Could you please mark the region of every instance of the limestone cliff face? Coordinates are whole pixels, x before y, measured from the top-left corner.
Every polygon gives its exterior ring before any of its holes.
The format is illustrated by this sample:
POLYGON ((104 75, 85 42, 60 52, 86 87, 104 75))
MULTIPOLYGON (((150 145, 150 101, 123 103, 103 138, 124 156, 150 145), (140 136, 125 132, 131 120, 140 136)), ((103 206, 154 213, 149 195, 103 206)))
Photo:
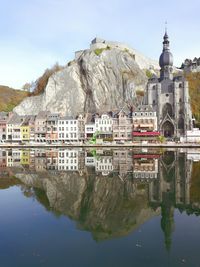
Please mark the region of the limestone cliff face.
MULTIPOLYGON (((61 113, 74 116, 81 112, 93 112, 107 110, 112 110, 123 107, 129 104, 133 101, 134 92, 139 89, 144 89, 147 79, 145 71, 141 69, 145 67, 147 68, 153 65, 153 61, 149 60, 140 54, 135 55, 135 50, 125 49, 124 47, 114 46, 106 46, 108 47, 99 49, 95 47, 80 52, 74 61, 70 62, 64 69, 54 74, 50 77, 47 85, 44 91, 41 95, 27 98, 18 106, 13 110, 21 115, 28 114, 36 114, 42 110, 48 110, 52 112, 61 112, 61 113)), ((156 62, 154 66, 156 69, 156 62)))

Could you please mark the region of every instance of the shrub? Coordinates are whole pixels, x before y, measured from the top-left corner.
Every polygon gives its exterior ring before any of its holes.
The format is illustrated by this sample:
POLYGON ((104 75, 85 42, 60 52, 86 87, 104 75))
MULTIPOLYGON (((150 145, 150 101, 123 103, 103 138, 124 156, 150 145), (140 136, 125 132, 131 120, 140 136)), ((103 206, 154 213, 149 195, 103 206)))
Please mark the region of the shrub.
POLYGON ((94 50, 94 53, 98 56, 106 49, 104 48, 98 48, 94 50))
POLYGON ((35 95, 33 96, 39 95, 44 91, 47 84, 50 76, 62 69, 65 67, 61 66, 57 63, 50 69, 46 69, 43 75, 36 81, 36 85, 35 89, 31 95, 35 95))
POLYGON ((152 78, 152 74, 153 75, 150 70, 147 69, 146 71, 146 75, 148 79, 152 78))

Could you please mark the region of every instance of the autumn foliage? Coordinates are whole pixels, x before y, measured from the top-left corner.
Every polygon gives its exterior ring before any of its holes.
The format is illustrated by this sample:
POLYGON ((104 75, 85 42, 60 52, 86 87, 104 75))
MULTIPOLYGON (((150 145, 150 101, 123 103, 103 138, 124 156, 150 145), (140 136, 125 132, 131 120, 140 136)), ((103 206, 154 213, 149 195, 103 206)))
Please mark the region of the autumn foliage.
POLYGON ((57 63, 51 68, 50 69, 46 69, 43 75, 39 78, 38 79, 36 82, 36 86, 34 90, 31 95, 34 96, 41 94, 43 92, 44 92, 46 86, 48 82, 50 76, 51 76, 55 73, 64 68, 57 63))
POLYGON ((193 116, 195 117, 198 127, 200 123, 200 72, 192 72, 186 75, 186 79, 188 80, 189 84, 189 90, 191 105, 193 116))
POLYGON ((18 105, 23 99, 29 95, 28 93, 24 91, 18 90, 13 89, 6 86, 1 86, 0 84, 0 113, 1 111, 5 111, 7 112, 12 111, 14 107, 18 105))

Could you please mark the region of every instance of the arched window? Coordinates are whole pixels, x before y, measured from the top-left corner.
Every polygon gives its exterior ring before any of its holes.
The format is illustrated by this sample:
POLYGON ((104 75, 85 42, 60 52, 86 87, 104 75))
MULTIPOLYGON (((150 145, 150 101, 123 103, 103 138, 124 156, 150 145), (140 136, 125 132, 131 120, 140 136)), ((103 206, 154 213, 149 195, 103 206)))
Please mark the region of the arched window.
POLYGON ((183 118, 179 118, 178 123, 178 129, 184 129, 184 119, 183 118))
POLYGON ((172 117, 173 113, 173 112, 171 104, 167 103, 163 106, 163 108, 162 113, 164 118, 168 113, 170 117, 172 117))

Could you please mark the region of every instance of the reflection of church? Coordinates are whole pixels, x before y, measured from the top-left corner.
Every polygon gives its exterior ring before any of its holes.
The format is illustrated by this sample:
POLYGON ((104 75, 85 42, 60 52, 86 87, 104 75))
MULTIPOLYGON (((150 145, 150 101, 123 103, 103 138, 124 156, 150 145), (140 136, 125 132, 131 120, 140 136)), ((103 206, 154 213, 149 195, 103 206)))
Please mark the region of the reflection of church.
POLYGON ((192 126, 192 115, 189 100, 188 83, 182 75, 173 76, 173 56, 169 48, 169 40, 167 32, 165 32, 163 44, 163 51, 160 57, 159 63, 160 65, 160 78, 154 75, 148 82, 145 96, 144 103, 152 106, 157 113, 158 119, 158 128, 161 133, 166 137, 178 136, 186 134, 186 130, 190 130, 192 126))
POLYGON ((162 203, 165 198, 165 196, 171 194, 171 199, 173 199, 173 203, 177 206, 182 205, 186 205, 190 204, 190 191, 191 181, 192 165, 192 161, 187 159, 187 153, 179 153, 177 150, 176 152, 170 151, 166 151, 161 157, 159 161, 159 182, 155 179, 149 186, 149 199, 151 203, 162 203))
POLYGON ((186 209, 191 206, 190 193, 191 183, 192 165, 192 161, 187 159, 187 153, 180 153, 177 151, 168 151, 163 154, 160 159, 159 164, 159 180, 155 180, 149 184, 149 201, 151 206, 157 209, 157 207, 161 207, 161 227, 164 233, 165 239, 165 243, 167 250, 170 250, 172 240, 171 235, 173 231, 175 226, 174 219, 174 208, 176 207, 181 211, 186 209))

